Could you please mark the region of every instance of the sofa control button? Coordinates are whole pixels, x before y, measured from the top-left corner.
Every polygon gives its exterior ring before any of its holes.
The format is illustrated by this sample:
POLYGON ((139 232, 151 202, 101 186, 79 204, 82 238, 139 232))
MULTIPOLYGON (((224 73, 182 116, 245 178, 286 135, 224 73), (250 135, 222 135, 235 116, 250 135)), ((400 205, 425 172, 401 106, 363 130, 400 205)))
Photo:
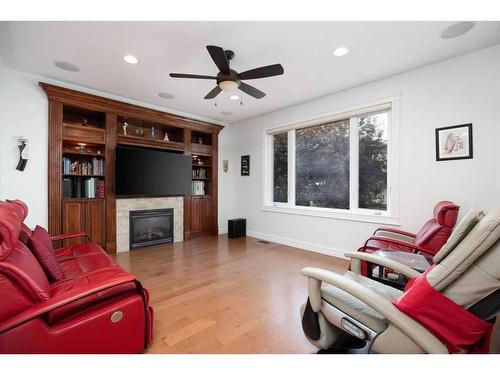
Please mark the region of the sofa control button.
POLYGON ((123 312, 118 310, 119 311, 115 311, 111 316, 111 322, 116 323, 122 320, 123 316, 123 312))

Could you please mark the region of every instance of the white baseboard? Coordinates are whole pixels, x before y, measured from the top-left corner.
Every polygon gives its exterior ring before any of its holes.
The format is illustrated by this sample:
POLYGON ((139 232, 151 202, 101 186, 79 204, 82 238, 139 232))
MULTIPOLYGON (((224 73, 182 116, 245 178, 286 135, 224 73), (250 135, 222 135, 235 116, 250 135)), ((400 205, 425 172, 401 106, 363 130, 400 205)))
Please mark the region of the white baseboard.
POLYGON ((318 253, 326 255, 332 256, 343 259, 348 259, 344 256, 345 250, 338 249, 322 245, 305 242, 274 235, 262 233, 250 230, 246 231, 247 236, 280 244, 284 245, 298 248, 304 250, 318 253))
POLYGON ((228 233, 228 227, 218 227, 218 233, 219 235, 228 233))

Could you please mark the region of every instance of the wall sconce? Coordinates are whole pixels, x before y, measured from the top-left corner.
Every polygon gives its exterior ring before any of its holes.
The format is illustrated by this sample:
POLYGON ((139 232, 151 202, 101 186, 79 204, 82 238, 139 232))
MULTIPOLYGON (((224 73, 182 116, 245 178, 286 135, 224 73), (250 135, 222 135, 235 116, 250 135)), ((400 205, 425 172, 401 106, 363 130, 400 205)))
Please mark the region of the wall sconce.
POLYGON ((16 165, 16 169, 20 171, 24 171, 25 168, 28 160, 28 139, 23 137, 18 138, 19 143, 18 147, 19 149, 19 161, 17 167, 16 165))

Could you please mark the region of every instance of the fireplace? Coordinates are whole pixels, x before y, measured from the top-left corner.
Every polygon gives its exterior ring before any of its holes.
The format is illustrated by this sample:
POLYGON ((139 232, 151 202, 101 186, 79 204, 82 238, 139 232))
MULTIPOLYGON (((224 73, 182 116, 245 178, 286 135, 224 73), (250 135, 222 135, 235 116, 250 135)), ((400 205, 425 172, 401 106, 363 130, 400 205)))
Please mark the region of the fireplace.
POLYGON ((130 249, 134 249, 140 247, 173 242, 173 218, 174 211, 171 207, 164 209, 142 210, 129 211, 130 239, 130 249))

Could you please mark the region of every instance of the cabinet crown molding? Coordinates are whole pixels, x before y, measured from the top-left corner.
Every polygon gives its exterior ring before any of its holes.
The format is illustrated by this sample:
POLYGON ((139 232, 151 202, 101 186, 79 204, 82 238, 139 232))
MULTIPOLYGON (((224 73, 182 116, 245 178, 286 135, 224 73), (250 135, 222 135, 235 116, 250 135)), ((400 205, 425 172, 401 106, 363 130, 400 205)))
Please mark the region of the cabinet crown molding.
POLYGON ((45 93, 49 100, 60 102, 64 104, 82 107, 82 102, 85 109, 106 112, 110 112, 145 120, 152 120, 157 122, 182 128, 189 128, 197 131, 214 134, 217 134, 225 127, 218 124, 207 122, 149 108, 104 97, 75 90, 39 81, 39 85, 45 93))

